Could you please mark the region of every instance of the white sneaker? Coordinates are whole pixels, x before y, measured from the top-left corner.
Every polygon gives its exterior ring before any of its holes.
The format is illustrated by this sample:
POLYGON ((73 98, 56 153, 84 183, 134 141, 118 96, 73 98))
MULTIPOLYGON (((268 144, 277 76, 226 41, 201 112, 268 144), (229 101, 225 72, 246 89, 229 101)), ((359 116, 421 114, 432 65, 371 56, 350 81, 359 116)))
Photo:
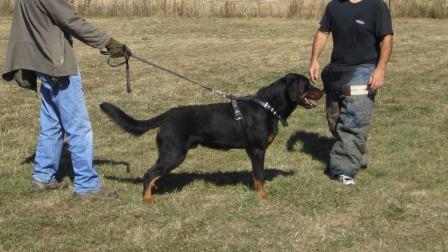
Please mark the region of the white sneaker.
POLYGON ((354 185, 355 183, 355 182, 354 178, 348 177, 350 176, 343 175, 339 175, 337 179, 345 185, 354 185))

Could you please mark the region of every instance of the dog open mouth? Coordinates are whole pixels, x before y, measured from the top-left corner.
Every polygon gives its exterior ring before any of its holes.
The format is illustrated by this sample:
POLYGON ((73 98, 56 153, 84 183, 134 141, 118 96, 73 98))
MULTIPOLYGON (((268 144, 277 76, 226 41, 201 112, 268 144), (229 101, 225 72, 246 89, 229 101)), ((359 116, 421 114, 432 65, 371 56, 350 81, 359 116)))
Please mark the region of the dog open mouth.
POLYGON ((317 106, 315 102, 309 98, 308 97, 304 97, 304 107, 308 109, 311 108, 313 108, 317 106))
POLYGON ((299 104, 304 107, 304 108, 309 109, 313 108, 317 106, 315 102, 316 101, 320 99, 323 95, 323 92, 320 90, 314 87, 310 87, 310 89, 303 94, 299 99, 299 104))

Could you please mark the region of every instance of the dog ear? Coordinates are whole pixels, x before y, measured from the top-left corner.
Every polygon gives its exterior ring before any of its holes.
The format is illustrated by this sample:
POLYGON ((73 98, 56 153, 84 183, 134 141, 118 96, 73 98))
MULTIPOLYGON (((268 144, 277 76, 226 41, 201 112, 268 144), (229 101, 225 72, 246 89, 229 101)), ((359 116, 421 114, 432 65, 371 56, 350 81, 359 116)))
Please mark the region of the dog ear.
POLYGON ((306 86, 301 83, 300 82, 304 81, 296 77, 298 76, 287 75, 286 78, 286 87, 289 97, 293 102, 297 102, 299 98, 299 94, 300 96, 304 91, 304 87, 306 86))
POLYGON ((287 76, 286 79, 286 89, 288 93, 290 100, 294 101, 292 102, 297 102, 299 93, 298 87, 299 87, 297 78, 294 78, 290 76, 287 76))

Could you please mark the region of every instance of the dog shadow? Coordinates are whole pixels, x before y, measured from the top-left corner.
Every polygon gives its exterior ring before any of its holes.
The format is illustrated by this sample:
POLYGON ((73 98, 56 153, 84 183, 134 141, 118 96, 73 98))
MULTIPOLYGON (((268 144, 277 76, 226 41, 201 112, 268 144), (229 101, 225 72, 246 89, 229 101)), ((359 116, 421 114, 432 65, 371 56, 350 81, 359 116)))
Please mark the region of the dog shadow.
MULTIPOLYGON (((217 186, 223 186, 243 184, 247 187, 252 187, 252 171, 241 171, 225 172, 217 171, 219 172, 203 173, 195 173, 197 172, 189 173, 171 173, 160 178, 157 182, 157 187, 153 189, 153 193, 158 194, 180 191, 186 186, 194 181, 200 180, 209 183, 211 183, 217 186)), ((265 169, 264 174, 265 181, 270 181, 279 176, 291 176, 295 174, 293 170, 286 171, 273 168, 271 169, 265 169)), ((112 176, 105 176, 106 179, 112 180, 125 183, 142 185, 143 181, 142 178, 123 178, 112 176)))
POLYGON ((295 151, 294 147, 299 141, 302 143, 302 147, 299 151, 311 155, 312 158, 321 162, 328 166, 329 162, 329 158, 330 152, 332 147, 336 141, 336 139, 332 137, 322 136, 316 133, 302 131, 298 131, 290 136, 286 144, 287 151, 291 152, 295 151))
MULTIPOLYGON (((64 143, 61 153, 59 168, 55 176, 56 180, 61 181, 67 176, 73 183, 74 177, 74 172, 70 152, 69 152, 67 143, 64 143)), ((127 173, 131 172, 130 171, 130 163, 123 161, 119 161, 104 159, 93 159, 93 165, 107 165, 116 166, 120 165, 125 167, 127 173)), ((34 152, 33 154, 25 158, 21 163, 21 165, 33 163, 36 155, 34 152)))
MULTIPOLYGON (((179 191, 184 187, 194 181, 201 180, 219 186, 243 184, 247 187, 252 187, 252 171, 246 171, 222 172, 205 173, 171 173, 159 179, 157 183, 157 187, 152 191, 155 193, 161 194, 170 192, 179 191)), ((59 168, 56 174, 56 179, 60 181, 67 176, 73 183, 74 173, 70 153, 67 145, 65 142, 62 150, 59 168)), ((274 169, 265 169, 264 178, 265 176, 265 181, 270 181, 279 176, 291 176, 296 173, 293 171, 286 171, 273 168, 274 169)), ((128 162, 103 159, 96 159, 92 162, 96 165, 111 165, 115 166, 119 165, 124 166, 128 174, 130 171, 130 165, 128 162)), ((142 185, 143 181, 142 178, 124 178, 113 176, 104 176, 105 179, 112 180, 124 183, 137 184, 142 185)), ((21 165, 34 163, 35 155, 37 154, 34 153, 21 162, 21 165)))

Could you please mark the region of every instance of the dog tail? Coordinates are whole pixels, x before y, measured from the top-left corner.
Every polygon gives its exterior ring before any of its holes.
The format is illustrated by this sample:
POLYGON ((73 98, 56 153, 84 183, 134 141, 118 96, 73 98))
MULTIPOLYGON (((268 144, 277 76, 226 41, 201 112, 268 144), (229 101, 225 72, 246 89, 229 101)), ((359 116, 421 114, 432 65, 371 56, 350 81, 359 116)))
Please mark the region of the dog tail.
POLYGON ((165 113, 157 116, 153 118, 146 120, 137 120, 128 115, 118 107, 110 103, 105 102, 100 105, 101 110, 106 114, 117 124, 124 130, 132 135, 139 136, 150 130, 158 127, 162 124, 165 117, 165 113))

